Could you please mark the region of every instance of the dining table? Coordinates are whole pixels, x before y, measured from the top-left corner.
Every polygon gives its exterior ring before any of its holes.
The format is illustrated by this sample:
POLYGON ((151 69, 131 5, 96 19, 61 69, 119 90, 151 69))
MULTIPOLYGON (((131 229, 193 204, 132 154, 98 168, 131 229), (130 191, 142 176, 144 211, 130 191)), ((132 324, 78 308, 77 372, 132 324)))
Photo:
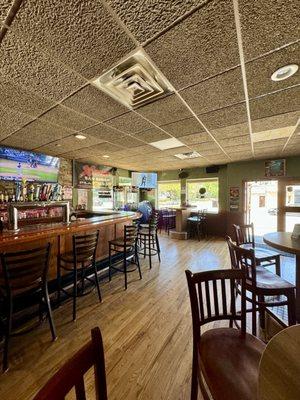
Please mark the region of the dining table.
POLYGON ((282 330, 269 341, 262 355, 259 367, 258 390, 258 400, 300 400, 300 325, 294 325, 282 330))
POLYGON ((296 317, 298 324, 300 321, 300 238, 298 239, 293 238, 291 232, 271 232, 273 233, 268 233, 263 236, 263 241, 268 245, 276 249, 287 253, 294 254, 296 259, 295 281, 296 291, 296 317))

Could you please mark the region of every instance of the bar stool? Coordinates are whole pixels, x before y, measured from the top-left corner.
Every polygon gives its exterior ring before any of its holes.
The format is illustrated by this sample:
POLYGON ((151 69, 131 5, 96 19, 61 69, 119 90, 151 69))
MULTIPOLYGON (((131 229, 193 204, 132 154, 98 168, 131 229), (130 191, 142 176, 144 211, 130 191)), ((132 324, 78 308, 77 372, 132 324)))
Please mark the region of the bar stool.
POLYGON ((109 281, 111 281, 111 274, 112 270, 118 271, 124 273, 125 281, 125 291, 127 288, 127 273, 135 271, 136 268, 129 270, 128 267, 129 262, 136 265, 138 269, 139 273, 140 279, 142 279, 141 269, 140 268, 139 257, 137 247, 138 227, 135 225, 125 225, 123 238, 119 238, 109 241, 109 281), (113 266, 112 259, 112 253, 117 254, 122 254, 122 268, 116 267, 116 265, 121 261, 117 261, 113 266))
POLYGON ((239 225, 233 224, 234 231, 235 235, 236 244, 241 247, 248 249, 253 249, 255 253, 256 264, 266 267, 270 266, 275 265, 276 274, 280 276, 281 274, 280 255, 278 252, 267 249, 257 249, 255 246, 255 242, 254 227, 253 223, 245 225, 239 225))
POLYGON ((96 260, 96 251, 99 238, 99 231, 95 232, 96 233, 81 235, 73 235, 72 239, 73 245, 73 251, 63 254, 58 256, 57 280, 58 284, 58 303, 60 303, 61 291, 69 297, 73 297, 73 321, 76 321, 76 301, 77 297, 85 296, 90 293, 93 289, 86 292, 85 289, 85 282, 86 280, 96 286, 100 303, 102 301, 99 282, 97 273, 96 260), (61 269, 74 273, 73 274, 73 293, 71 294, 66 291, 62 286, 61 269), (94 280, 87 276, 87 272, 90 268, 94 271, 95 280, 94 280), (80 290, 78 287, 78 279, 80 279, 81 285, 80 290))
POLYGON ((207 210, 198 210, 197 215, 187 218, 188 228, 188 234, 190 238, 194 233, 196 231, 198 241, 200 241, 201 237, 202 236, 206 238, 207 236, 207 218, 206 216, 207 210))
POLYGON ((3 253, 0 255, 2 268, 0 275, 0 296, 3 302, 3 315, 5 319, 4 324, 4 342, 3 365, 3 372, 7 371, 9 366, 8 359, 9 341, 10 337, 25 333, 32 329, 33 327, 21 329, 16 332, 12 332, 12 322, 15 305, 29 298, 34 298, 36 295, 40 305, 40 323, 42 319, 41 317, 42 305, 45 304, 53 342, 57 338, 54 324, 52 314, 48 291, 47 278, 49 264, 50 242, 44 247, 40 247, 28 250, 10 253, 3 253))
POLYGON ((161 262, 160 253, 160 246, 158 236, 158 226, 159 216, 157 211, 154 211, 151 216, 148 225, 142 225, 138 232, 139 253, 144 255, 144 259, 147 255, 149 257, 149 261, 150 269, 152 268, 152 256, 158 255, 159 262, 161 262))

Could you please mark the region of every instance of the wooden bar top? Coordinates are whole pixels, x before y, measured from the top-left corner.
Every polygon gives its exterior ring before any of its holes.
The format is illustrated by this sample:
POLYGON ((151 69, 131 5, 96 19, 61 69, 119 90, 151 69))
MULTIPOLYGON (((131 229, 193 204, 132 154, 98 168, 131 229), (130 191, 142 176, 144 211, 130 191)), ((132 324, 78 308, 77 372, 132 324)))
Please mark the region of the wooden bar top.
POLYGON ((17 231, 4 230, 0 235, 0 247, 3 251, 3 247, 17 243, 23 243, 66 234, 75 234, 78 232, 86 231, 92 229, 96 229, 99 227, 111 224, 119 223, 123 223, 126 221, 139 218, 140 214, 137 212, 121 212, 113 211, 104 216, 102 212, 97 216, 97 212, 92 212, 96 216, 89 218, 80 218, 67 224, 67 223, 60 222, 43 224, 30 225, 22 227, 17 231))

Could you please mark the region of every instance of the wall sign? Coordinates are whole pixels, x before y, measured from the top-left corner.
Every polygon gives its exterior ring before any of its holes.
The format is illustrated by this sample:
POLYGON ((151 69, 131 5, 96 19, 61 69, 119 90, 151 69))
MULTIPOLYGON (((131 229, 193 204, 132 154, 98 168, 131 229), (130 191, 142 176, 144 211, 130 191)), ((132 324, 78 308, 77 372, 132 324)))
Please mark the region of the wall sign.
POLYGON ((239 211, 240 194, 240 190, 239 187, 230 187, 229 196, 230 194, 230 201, 229 208, 230 206, 230 211, 239 211))
POLYGON ((270 160, 265 162, 265 177, 276 177, 285 176, 286 172, 286 160, 284 159, 279 159, 277 160, 270 160))
POLYGON ((97 165, 92 164, 75 162, 75 176, 76 184, 77 188, 104 188, 102 187, 108 188, 112 188, 113 184, 113 177, 111 173, 111 167, 108 167, 97 165))

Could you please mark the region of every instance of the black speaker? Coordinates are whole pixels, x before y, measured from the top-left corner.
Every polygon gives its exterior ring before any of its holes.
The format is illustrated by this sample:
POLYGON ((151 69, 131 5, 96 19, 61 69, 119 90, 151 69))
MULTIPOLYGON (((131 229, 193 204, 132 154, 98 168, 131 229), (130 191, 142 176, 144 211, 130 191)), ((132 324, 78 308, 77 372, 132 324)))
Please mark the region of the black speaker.
POLYGON ((189 173, 185 171, 181 170, 180 169, 178 176, 180 179, 184 179, 188 177, 189 175, 189 173))
POLYGON ((210 166, 206 167, 206 173, 218 173, 220 168, 219 167, 218 165, 212 165, 214 166, 210 166))

